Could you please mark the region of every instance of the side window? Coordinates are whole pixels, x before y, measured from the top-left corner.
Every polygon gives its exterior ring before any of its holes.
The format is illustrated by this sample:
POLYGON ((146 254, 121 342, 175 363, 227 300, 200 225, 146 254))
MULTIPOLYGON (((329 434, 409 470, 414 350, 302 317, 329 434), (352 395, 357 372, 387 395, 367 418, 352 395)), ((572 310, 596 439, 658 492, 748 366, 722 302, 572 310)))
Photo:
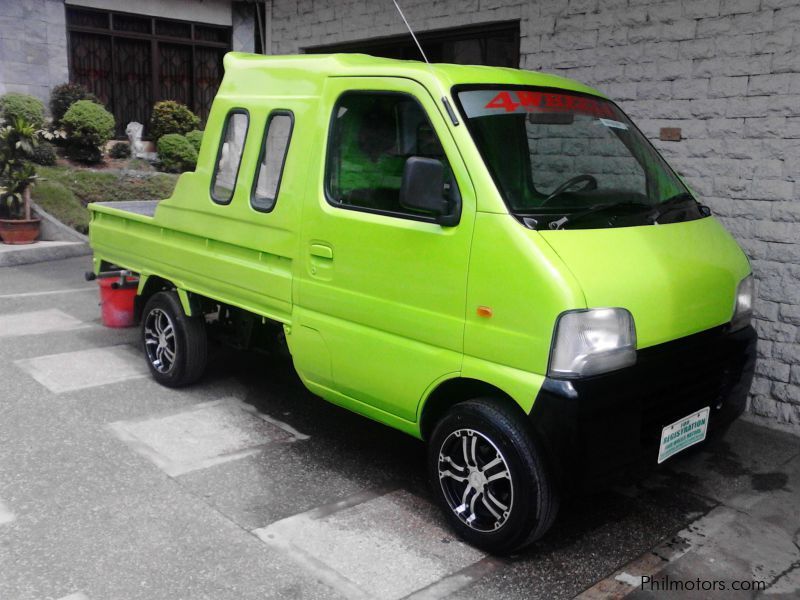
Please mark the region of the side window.
POLYGON ((211 184, 211 197, 217 204, 229 204, 233 196, 249 123, 249 115, 242 109, 233 109, 226 118, 221 142, 219 147, 216 165, 211 184))
POLYGON ((337 206, 414 218, 427 218, 426 213, 401 205, 399 200, 401 182, 406 161, 413 156, 439 159, 445 165, 445 184, 442 191, 443 199, 449 199, 455 192, 451 170, 439 140, 422 106, 411 95, 386 92, 348 92, 341 96, 334 109, 330 131, 326 176, 326 189, 329 202, 337 206))
POLYGON ((269 212, 274 208, 277 198, 282 174, 293 126, 293 117, 290 112, 278 111, 270 114, 266 124, 257 174, 251 196, 251 206, 256 210, 263 212, 269 212))

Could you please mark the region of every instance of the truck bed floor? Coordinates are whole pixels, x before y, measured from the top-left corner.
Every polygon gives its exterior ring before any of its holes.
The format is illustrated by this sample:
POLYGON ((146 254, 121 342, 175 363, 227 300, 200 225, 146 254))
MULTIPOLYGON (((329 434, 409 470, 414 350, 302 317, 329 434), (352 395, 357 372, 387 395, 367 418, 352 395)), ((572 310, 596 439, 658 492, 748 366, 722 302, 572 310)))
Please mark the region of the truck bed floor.
POLYGON ((95 203, 101 206, 106 206, 120 210, 153 218, 157 205, 161 200, 143 200, 141 201, 131 201, 101 202, 95 203))

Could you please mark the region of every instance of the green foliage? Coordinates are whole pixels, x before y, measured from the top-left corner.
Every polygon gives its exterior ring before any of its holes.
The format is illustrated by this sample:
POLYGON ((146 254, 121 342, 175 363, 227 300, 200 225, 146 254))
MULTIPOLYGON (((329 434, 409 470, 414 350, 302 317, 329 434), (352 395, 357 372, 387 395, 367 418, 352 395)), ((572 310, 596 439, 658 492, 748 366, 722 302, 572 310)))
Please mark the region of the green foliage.
POLYGON ((36 178, 36 169, 30 160, 39 143, 39 130, 21 117, 15 117, 11 124, 4 125, 0 130, 0 203, 5 214, 11 218, 20 219, 30 219, 30 213, 28 189, 34 182, 36 178))
POLYGON ((200 122, 199 118, 184 105, 174 101, 161 101, 156 103, 152 113, 149 134, 152 139, 157 141, 163 136, 169 134, 179 134, 184 135, 195 129, 199 126, 200 122))
POLYGON ((109 153, 110 157, 116 159, 125 159, 131 157, 131 149, 129 144, 124 142, 117 142, 111 146, 109 153))
POLYGON ((102 152, 101 147, 110 139, 114 132, 115 122, 113 115, 101 106, 88 100, 79 100, 69 108, 62 119, 62 123, 66 131, 66 149, 68 157, 83 162, 93 163, 102 161, 102 152))
POLYGON ((48 142, 41 141, 31 154, 30 159, 36 164, 44 166, 54 166, 56 163, 57 156, 53 145, 48 142))
POLYGON ((170 197, 178 177, 172 174, 123 171, 108 172, 68 167, 43 167, 39 169, 40 178, 59 183, 71 190, 84 205, 92 202, 105 201, 153 200, 170 197))
POLYGON ((197 152, 191 142, 183 135, 174 133, 165 135, 158 140, 157 147, 158 154, 162 170, 170 172, 181 172, 194 169, 197 161, 197 152))
POLYGON ((204 131, 196 129, 189 132, 185 136, 194 147, 197 153, 199 153, 204 131))
POLYGON ((98 104, 101 104, 97 97, 80 84, 70 83, 64 83, 52 88, 49 104, 54 126, 60 126, 63 118, 68 109, 76 102, 82 100, 88 100, 98 104))
POLYGON ((44 107, 43 103, 38 99, 33 96, 25 94, 11 92, 0 97, 0 117, 4 120, 6 125, 12 125, 16 119, 22 119, 28 124, 37 130, 42 128, 45 122, 44 107))
POLYGON ((127 169, 134 171, 151 172, 155 170, 154 166, 144 159, 138 158, 132 158, 127 164, 127 169))
POLYGON ((68 187, 59 182, 46 180, 38 183, 33 190, 32 199, 46 211, 63 223, 82 233, 88 233, 89 213, 80 200, 68 187))
POLYGON ((86 207, 88 203, 102 201, 155 200, 170 197, 178 177, 172 174, 123 171, 119 172, 105 172, 67 167, 40 167, 39 172, 41 181, 33 188, 33 199, 52 215, 67 224, 84 233, 88 230, 89 212, 86 207))

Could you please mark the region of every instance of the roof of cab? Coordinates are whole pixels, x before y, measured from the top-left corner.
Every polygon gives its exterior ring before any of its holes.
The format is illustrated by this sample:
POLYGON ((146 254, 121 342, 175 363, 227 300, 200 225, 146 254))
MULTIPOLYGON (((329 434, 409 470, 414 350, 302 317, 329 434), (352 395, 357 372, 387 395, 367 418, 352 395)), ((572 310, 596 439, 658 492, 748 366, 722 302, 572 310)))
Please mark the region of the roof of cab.
MULTIPOLYGON (((275 95, 315 95, 325 78, 341 76, 378 76, 411 78, 424 83, 436 80, 447 90, 455 85, 482 84, 519 85, 549 87, 580 92, 605 97, 600 92, 575 80, 539 72, 508 68, 437 63, 427 64, 421 61, 389 59, 354 53, 286 55, 262 55, 234 52, 230 52, 224 57, 225 77, 220 93, 234 92, 247 94, 248 88, 256 92, 255 84, 259 74, 266 75, 278 82, 282 81, 293 86, 292 91, 271 87, 275 95)), ((265 88, 258 86, 262 95, 265 88)))

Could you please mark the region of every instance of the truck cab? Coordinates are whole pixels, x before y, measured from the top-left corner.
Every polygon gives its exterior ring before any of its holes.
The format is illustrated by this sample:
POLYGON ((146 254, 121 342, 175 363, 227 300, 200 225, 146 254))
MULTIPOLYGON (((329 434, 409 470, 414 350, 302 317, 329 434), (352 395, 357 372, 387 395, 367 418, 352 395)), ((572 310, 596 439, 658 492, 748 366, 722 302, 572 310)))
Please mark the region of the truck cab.
POLYGON ((636 462, 654 466, 723 429, 743 411, 753 372, 756 334, 750 325, 753 291, 749 262, 741 249, 618 106, 594 89, 561 77, 512 69, 418 63, 355 55, 261 56, 231 53, 224 58, 225 75, 209 116, 195 172, 181 174, 172 196, 157 203, 99 203, 91 205, 90 235, 96 273, 122 268, 139 276, 137 303, 145 356, 155 379, 168 386, 188 385, 203 375, 208 335, 221 335, 242 347, 260 347, 264 340, 284 339, 297 373, 308 388, 325 399, 426 441, 432 491, 454 529, 471 543, 497 553, 513 552, 545 534, 555 518, 560 495, 605 482, 636 462))

